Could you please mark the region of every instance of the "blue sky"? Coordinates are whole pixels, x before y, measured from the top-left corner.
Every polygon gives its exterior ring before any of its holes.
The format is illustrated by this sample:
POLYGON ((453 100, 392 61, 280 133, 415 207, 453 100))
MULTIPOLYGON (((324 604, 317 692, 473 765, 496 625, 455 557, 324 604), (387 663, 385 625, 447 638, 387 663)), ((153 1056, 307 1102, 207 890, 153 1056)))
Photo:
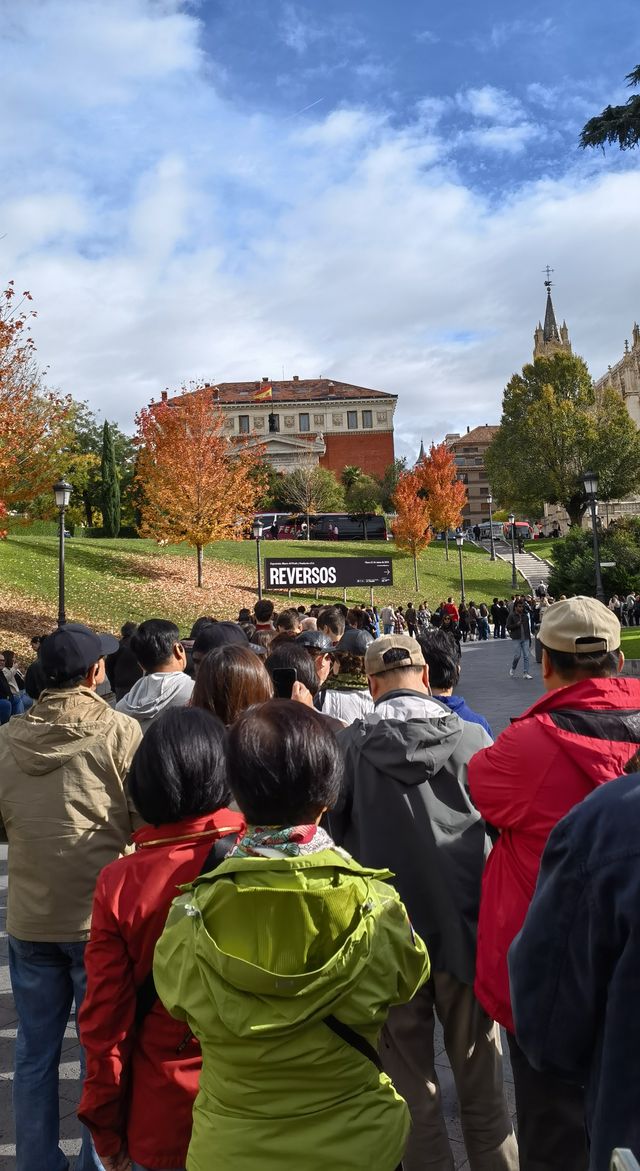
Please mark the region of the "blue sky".
POLYGON ((609 101, 625 100, 624 75, 640 62, 640 29, 636 0, 561 2, 434 5, 404 0, 82 0, 29 0, 1 18, 0 275, 32 290, 39 312, 35 335, 51 381, 131 427, 135 410, 164 388, 192 378, 225 379, 325 374, 399 393, 397 446, 404 455, 451 429, 497 420, 503 384, 530 356, 533 329, 544 308, 543 266, 553 265, 557 314, 567 318, 575 350, 586 357, 595 376, 618 358, 640 308, 636 256, 640 225, 640 155, 581 153, 576 142, 583 121, 609 101))

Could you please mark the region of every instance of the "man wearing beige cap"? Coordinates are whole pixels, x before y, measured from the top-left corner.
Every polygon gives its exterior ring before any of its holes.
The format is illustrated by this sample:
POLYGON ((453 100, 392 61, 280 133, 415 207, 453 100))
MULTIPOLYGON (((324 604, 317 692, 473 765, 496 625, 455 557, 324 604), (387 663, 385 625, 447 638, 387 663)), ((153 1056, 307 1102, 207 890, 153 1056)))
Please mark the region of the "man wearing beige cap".
POLYGON ((491 742, 488 733, 478 724, 466 723, 430 694, 428 672, 419 643, 407 635, 385 635, 368 645, 364 664, 375 708, 337 736, 345 755, 345 785, 339 809, 330 815, 331 835, 365 866, 389 868, 416 930, 427 942, 433 975, 410 1004, 392 1009, 381 1040, 381 1056, 386 1070, 411 1109, 412 1130, 403 1164, 406 1171, 450 1171, 455 1166, 442 1111, 434 1051, 434 1013, 443 1022, 445 1045, 454 1074, 467 1150, 472 1171, 513 1171, 518 1166, 516 1143, 503 1095, 501 1051, 497 1027, 482 1009, 473 994, 478 906, 484 861, 490 845, 483 822, 466 792, 467 764, 474 753, 491 742))
POLYGON ((507 1028, 515 1084, 521 1168, 525 1171, 585 1171, 588 1161, 584 1132, 583 1092, 548 1073, 539 1073, 528 1063, 515 1038, 507 965, 508 949, 522 926, 534 892, 542 853, 551 830, 571 809, 601 785, 619 776, 636 756, 640 743, 640 681, 619 676, 625 659, 620 650, 620 625, 614 614, 600 602, 587 596, 561 600, 545 610, 538 636, 542 645, 542 675, 547 694, 503 731, 494 745, 478 753, 469 765, 469 787, 474 802, 487 821, 501 831, 485 869, 479 923, 475 993, 487 1012, 507 1028))

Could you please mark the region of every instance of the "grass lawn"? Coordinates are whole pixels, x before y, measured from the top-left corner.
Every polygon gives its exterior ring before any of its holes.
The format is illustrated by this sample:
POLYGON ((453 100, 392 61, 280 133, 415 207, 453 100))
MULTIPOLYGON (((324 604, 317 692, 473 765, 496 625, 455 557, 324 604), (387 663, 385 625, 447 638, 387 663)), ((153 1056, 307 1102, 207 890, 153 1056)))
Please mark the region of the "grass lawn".
POLYGON ((525 548, 527 552, 533 553, 542 558, 553 562, 554 558, 554 549, 563 543, 563 538, 544 538, 525 542, 525 548))
MULTIPOLYGON (((153 615, 174 619, 184 633, 198 614, 212 613, 218 617, 235 617, 240 606, 251 606, 256 596, 256 549, 254 541, 228 541, 209 546, 205 553, 205 585, 200 591, 195 584, 195 552, 182 544, 161 548, 152 541, 71 538, 66 541, 66 602, 68 619, 91 621, 100 628, 117 631, 125 619, 140 621, 153 615)), ((28 530, 0 542, 0 635, 23 635, 22 640, 14 638, 13 643, 26 649, 26 636, 55 619, 57 603, 57 538, 29 535, 28 530)), ((262 556, 292 557, 311 556, 389 556, 393 559, 394 586, 373 592, 377 604, 427 599, 432 607, 450 594, 459 597, 460 585, 457 548, 452 548, 446 562, 444 544, 435 541, 419 558, 419 591, 414 588, 412 559, 390 543, 374 542, 290 542, 262 543, 262 556)), ((491 562, 487 554, 468 548, 462 553, 467 599, 486 600, 510 594, 510 566, 502 561, 491 562)), ((354 588, 347 591, 348 603, 369 600, 369 588, 354 588)), ((320 602, 342 600, 342 590, 321 588, 320 602)), ((293 590, 291 602, 308 604, 315 600, 314 594, 293 590)), ((288 601, 286 591, 272 592, 272 599, 288 601)))
POLYGON ((621 647, 626 659, 640 659, 640 627, 622 627, 622 640, 621 647))

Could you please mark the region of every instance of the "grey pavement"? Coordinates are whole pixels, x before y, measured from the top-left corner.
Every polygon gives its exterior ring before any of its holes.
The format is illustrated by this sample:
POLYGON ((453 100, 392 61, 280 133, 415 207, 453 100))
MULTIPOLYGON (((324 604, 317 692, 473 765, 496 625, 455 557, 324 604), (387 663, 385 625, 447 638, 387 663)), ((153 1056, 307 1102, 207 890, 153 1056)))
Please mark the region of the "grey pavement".
MULTIPOLYGON (((508 673, 513 651, 511 641, 491 641, 466 644, 463 648, 461 685, 458 689, 471 707, 485 715, 496 734, 509 723, 511 717, 521 713, 542 694, 540 668, 532 661, 531 672, 534 677, 531 681, 523 680, 521 665, 519 677, 511 679, 508 673)), ((11 1105, 13 1058, 16 1030, 16 1016, 10 989, 7 944, 5 928, 7 883, 7 845, 0 844, 0 1171, 15 1171, 15 1141, 11 1105)), ((60 1072, 61 1149, 70 1157, 79 1152, 79 1126, 75 1112, 80 1092, 79 1050, 72 1021, 64 1040, 60 1072)), ((469 1171, 463 1140, 452 1073, 445 1053, 441 1028, 436 1029, 436 1067, 442 1093, 442 1103, 456 1165, 459 1171, 469 1171)), ((515 1123, 515 1103, 508 1055, 505 1055, 505 1091, 510 1111, 515 1123)), ((32 1171, 49 1171, 45 1167, 32 1171)), ((503 1051, 507 1048, 503 1038, 503 1051)))

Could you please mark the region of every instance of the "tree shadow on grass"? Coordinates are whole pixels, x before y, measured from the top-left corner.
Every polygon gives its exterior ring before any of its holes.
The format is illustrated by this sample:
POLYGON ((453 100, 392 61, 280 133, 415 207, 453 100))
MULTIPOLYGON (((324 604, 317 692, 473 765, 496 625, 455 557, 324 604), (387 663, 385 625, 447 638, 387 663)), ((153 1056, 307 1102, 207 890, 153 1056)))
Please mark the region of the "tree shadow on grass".
MULTIPOLYGON (((65 560, 68 567, 83 568, 97 574, 103 571, 126 580, 159 580, 171 574, 170 570, 159 561, 157 566, 144 560, 144 554, 116 553, 84 548, 72 538, 68 538, 65 543, 65 560)), ((46 559, 58 561, 58 550, 56 545, 43 545, 37 538, 29 539, 22 538, 20 546, 46 559)))

